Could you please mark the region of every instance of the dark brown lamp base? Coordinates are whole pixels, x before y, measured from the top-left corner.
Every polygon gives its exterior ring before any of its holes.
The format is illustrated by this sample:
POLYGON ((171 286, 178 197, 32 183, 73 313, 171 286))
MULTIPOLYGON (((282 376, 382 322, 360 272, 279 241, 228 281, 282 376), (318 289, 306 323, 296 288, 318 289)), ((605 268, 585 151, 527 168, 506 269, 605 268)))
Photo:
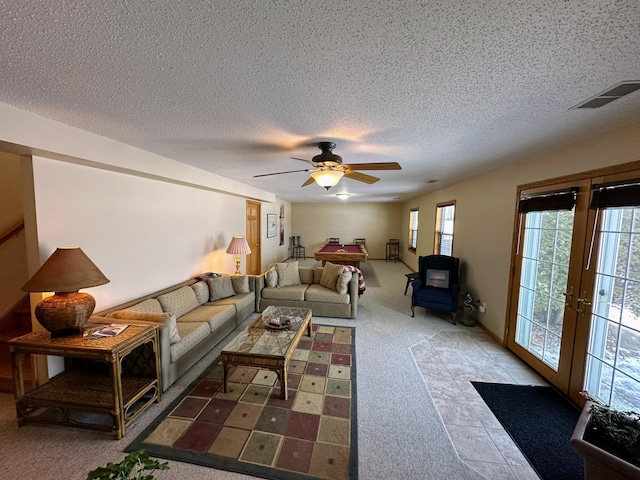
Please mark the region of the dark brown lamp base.
POLYGON ((41 325, 50 332, 52 337, 66 336, 83 332, 84 326, 87 321, 95 309, 95 299, 90 295, 86 293, 72 292, 59 292, 41 301, 35 308, 35 316, 41 325))

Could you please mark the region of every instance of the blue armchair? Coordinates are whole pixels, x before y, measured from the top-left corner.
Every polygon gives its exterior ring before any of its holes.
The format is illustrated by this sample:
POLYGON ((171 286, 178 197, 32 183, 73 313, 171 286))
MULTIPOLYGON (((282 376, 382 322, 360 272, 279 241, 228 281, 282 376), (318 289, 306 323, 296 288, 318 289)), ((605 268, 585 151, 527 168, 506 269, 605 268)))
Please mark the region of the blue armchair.
POLYGON ((412 283, 413 291, 411 301, 412 318, 415 315, 415 306, 452 313, 452 323, 456 324, 456 317, 460 287, 459 282, 459 258, 443 255, 419 256, 419 266, 418 279, 412 283))

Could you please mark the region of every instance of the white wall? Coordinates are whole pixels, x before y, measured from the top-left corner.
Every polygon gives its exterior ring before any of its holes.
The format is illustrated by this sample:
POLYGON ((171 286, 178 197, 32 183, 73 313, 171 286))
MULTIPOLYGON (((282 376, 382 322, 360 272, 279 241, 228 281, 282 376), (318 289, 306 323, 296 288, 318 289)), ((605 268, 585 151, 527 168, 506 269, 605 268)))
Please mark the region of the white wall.
POLYGON ((267 270, 272 264, 286 260, 291 254, 290 244, 291 226, 291 203, 283 200, 277 200, 276 203, 263 203, 261 209, 261 233, 262 271, 267 270), (275 237, 267 238, 267 214, 275 214, 277 221, 277 229, 275 237), (283 227, 284 243, 280 246, 281 232, 281 221, 283 227), (284 218, 280 219, 281 208, 282 204, 284 207, 284 218))
POLYGON ((59 245, 78 245, 112 282, 105 285, 85 290, 96 298, 97 310, 164 288, 206 271, 233 273, 235 269, 235 258, 225 252, 231 237, 245 232, 245 199, 196 188, 39 157, 33 157, 33 177, 35 197, 35 212, 40 263, 44 262, 59 245))

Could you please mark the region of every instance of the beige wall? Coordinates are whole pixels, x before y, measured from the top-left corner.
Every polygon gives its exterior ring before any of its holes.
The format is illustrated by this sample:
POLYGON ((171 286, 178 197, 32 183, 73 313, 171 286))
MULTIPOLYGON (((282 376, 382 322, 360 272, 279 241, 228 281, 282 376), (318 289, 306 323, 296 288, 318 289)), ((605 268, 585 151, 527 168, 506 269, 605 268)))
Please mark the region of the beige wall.
MULTIPOLYGON (((20 287, 28 280, 27 271, 25 234, 23 230, 16 235, 10 238, 0 246, 0 317, 8 312, 25 294, 20 287)), ((20 167, 20 156, 0 152, 0 236, 2 236, 23 221, 22 185, 22 179, 20 167)))
POLYGON ((366 244, 370 259, 385 259, 385 245, 389 238, 400 238, 403 249, 402 257, 406 256, 406 242, 407 234, 403 230, 401 221, 402 217, 402 205, 398 203, 351 203, 347 200, 338 204, 312 203, 298 203, 292 204, 292 235, 301 235, 301 244, 306 247, 306 257, 313 257, 313 253, 326 243, 329 237, 339 237, 342 243, 352 243, 355 238, 366 238, 366 244))
MULTIPOLYGON (((498 338, 503 338, 505 329, 506 309, 516 202, 516 190, 519 185, 613 165, 640 160, 640 123, 632 126, 598 136, 556 151, 523 159, 518 165, 504 168, 420 197, 405 203, 403 214, 403 225, 408 225, 408 213, 410 208, 416 207, 420 208, 419 223, 418 255, 431 255, 433 248, 433 227, 435 220, 435 204, 455 199, 456 205, 453 255, 461 258, 463 281, 475 297, 487 303, 487 312, 478 320, 498 338)), ((409 266, 417 270, 417 258, 405 257, 409 266)))

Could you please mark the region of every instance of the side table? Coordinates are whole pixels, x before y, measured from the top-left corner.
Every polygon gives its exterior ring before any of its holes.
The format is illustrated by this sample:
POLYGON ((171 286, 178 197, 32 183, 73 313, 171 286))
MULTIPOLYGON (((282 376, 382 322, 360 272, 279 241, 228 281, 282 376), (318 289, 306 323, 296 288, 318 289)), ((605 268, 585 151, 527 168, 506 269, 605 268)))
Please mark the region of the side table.
MULTIPOLYGON (((9 341, 14 379, 16 408, 19 427, 28 423, 45 423, 72 426, 89 429, 114 432, 117 440, 125 435, 125 428, 153 403, 160 400, 162 391, 161 384, 158 326, 131 324, 117 336, 94 339, 83 338, 81 334, 52 338, 50 332, 44 330, 30 333, 9 341), (65 371, 26 394, 22 369, 24 356, 29 354, 61 356, 65 358, 65 371), (137 348, 144 348, 148 343, 155 354, 154 375, 123 373, 123 359, 137 348), (111 425, 104 421, 106 416, 111 418, 111 425)), ((101 325, 89 322, 86 328, 95 328, 101 325)))
POLYGON ((408 287, 412 281, 413 281, 419 278, 419 272, 414 272, 405 274, 407 278, 404 294, 405 296, 407 293, 408 287))

